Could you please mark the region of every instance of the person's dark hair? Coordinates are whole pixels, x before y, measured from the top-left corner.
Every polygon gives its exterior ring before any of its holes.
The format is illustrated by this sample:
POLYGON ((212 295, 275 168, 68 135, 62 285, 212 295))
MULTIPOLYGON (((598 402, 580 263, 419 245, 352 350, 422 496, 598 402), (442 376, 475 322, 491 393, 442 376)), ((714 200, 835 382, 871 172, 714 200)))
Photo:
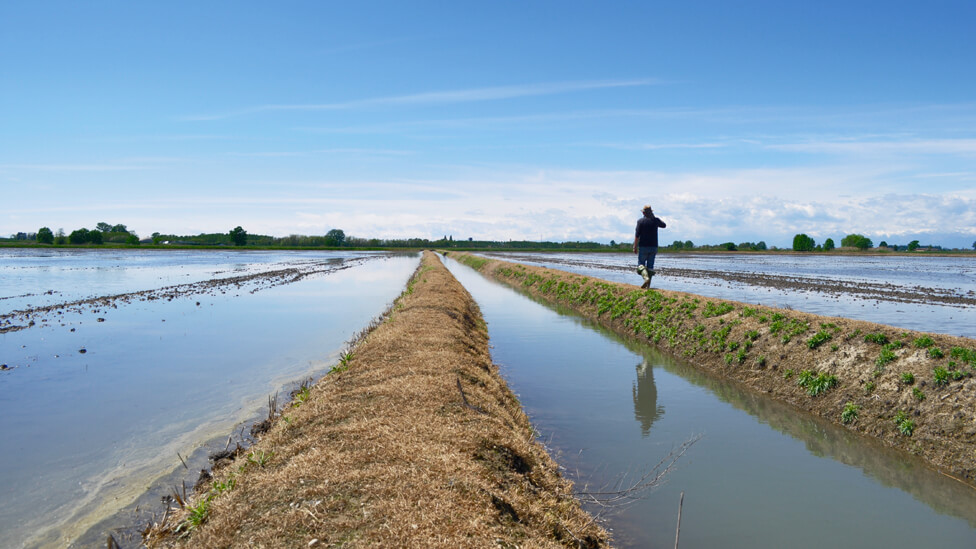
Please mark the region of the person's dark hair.
POLYGON ((653 213, 652 207, 649 205, 645 205, 642 210, 642 214, 647 215, 653 213))

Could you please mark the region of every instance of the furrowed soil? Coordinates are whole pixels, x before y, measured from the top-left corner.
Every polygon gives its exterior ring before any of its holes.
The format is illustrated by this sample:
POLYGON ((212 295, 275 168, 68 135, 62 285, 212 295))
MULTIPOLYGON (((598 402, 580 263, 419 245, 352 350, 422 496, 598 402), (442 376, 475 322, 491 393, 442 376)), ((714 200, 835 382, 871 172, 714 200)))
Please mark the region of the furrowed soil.
POLYGON ((364 547, 607 547, 609 536, 578 504, 570 481, 560 476, 557 465, 535 439, 530 423, 490 359, 487 330, 476 303, 433 254, 425 251, 421 264, 383 323, 367 334, 326 377, 296 396, 255 445, 215 468, 212 479, 148 530, 144 540, 149 547, 364 547))
POLYGON ((536 299, 564 306, 620 334, 650 344, 697 367, 720 374, 731 381, 824 418, 897 449, 922 457, 936 470, 976 488, 976 339, 910 331, 875 323, 805 313, 700 296, 682 292, 638 288, 632 285, 610 282, 563 271, 519 264, 453 251, 449 256, 536 299))

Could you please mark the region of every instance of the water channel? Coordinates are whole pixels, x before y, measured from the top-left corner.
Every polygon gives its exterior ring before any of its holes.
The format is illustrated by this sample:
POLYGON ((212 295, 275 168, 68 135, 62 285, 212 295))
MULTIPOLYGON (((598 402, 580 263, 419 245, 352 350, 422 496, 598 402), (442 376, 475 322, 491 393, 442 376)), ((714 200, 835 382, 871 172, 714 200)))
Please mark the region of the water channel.
POLYGON ((0 483, 0 547, 102 546, 106 539, 99 529, 78 541, 87 528, 137 501, 159 508, 160 492, 179 484, 184 473, 192 484, 210 449, 223 449, 226 438, 244 422, 266 412, 269 395, 279 394, 282 401, 297 382, 326 373, 348 341, 399 296, 418 261, 418 255, 325 252, 0 250, 0 312, 21 329, 0 334, 0 362, 8 368, 0 373, 0 416, 2 420, 0 483), (25 316, 10 313, 34 308, 29 328, 25 316))
POLYGON ((685 492, 680 539, 682 548, 810 547, 969 548, 976 546, 976 491, 933 471, 911 456, 893 452, 859 436, 696 370, 693 366, 618 337, 572 315, 543 306, 447 258, 444 262, 476 299, 489 326, 493 357, 543 439, 572 478, 579 470, 577 484, 599 489, 628 474, 631 478, 669 454, 673 448, 697 434, 702 434, 662 485, 632 505, 607 514, 617 545, 624 547, 674 547, 679 494, 685 492))

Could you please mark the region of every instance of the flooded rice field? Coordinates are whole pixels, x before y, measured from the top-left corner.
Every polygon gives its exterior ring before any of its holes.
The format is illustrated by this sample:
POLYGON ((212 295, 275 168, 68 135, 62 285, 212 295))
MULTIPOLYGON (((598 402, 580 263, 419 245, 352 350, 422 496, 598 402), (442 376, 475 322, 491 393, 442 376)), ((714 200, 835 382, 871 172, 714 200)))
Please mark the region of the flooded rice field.
MULTIPOLYGON (((779 254, 713 254, 669 253, 657 255, 652 287, 775 307, 788 308, 821 315, 851 318, 916 330, 976 338, 976 257, 779 254)), ((599 278, 639 285, 642 279, 635 272, 636 256, 631 254, 508 253, 486 254, 501 259, 565 270, 599 278)))
MULTIPOLYGON (((478 302, 489 328, 493 357, 543 439, 579 486, 590 492, 603 492, 625 486, 689 439, 701 434, 658 488, 644 492, 630 506, 590 507, 593 513, 603 513, 619 547, 674 547, 679 495, 684 492, 680 539, 682 549, 721 547, 881 547, 894 548, 937 547, 970 548, 976 545, 976 491, 930 469, 914 457, 886 449, 879 444, 708 375, 687 364, 622 339, 572 315, 560 314, 486 278, 448 258, 446 264, 478 302)), ((748 290, 717 284, 712 288, 738 300, 748 290)), ((607 278, 615 271, 599 264, 585 274, 607 278)), ((546 256, 535 260, 579 259, 579 256, 546 256)), ((667 277, 654 278, 657 286, 667 286, 667 277)))
MULTIPOLYGON (((188 477, 191 486, 211 450, 224 449, 228 435, 266 411, 270 394, 285 398, 290 387, 310 377, 319 377, 335 362, 343 346, 394 300, 417 265, 418 257, 377 253, 111 250, 0 250, 0 417, 4 417, 0 451, 4 457, 0 475, 0 547, 104 546, 105 537, 78 539, 91 525, 135 503, 159 508, 159 496, 188 477)), ((234 438, 249 437, 244 429, 234 438)))

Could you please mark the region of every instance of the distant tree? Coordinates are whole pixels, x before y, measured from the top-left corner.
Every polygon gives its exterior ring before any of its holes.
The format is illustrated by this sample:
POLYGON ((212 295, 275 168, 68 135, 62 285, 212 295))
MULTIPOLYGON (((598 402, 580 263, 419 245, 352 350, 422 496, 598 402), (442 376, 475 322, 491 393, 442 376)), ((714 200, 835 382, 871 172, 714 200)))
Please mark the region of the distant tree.
POLYGON ((878 246, 880 247, 878 248, 888 248, 888 243, 885 241, 881 241, 878 246))
POLYGON ((246 245, 247 239, 247 233, 240 225, 230 231, 229 235, 232 242, 237 246, 242 246, 246 245))
POLYGON ((326 239, 332 243, 328 245, 339 247, 337 246, 343 246, 342 245, 346 238, 344 231, 340 229, 332 229, 326 233, 326 239))
POLYGON ((13 236, 15 240, 26 240, 29 238, 28 237, 27 233, 23 232, 19 232, 14 235, 13 236))
POLYGON ((830 238, 828 238, 824 241, 823 246, 823 250, 826 251, 830 251, 836 248, 834 241, 830 238))
POLYGON ((684 242, 684 244, 683 248, 686 249, 694 249, 695 247, 694 243, 690 240, 688 240, 684 242))
POLYGON ((54 235, 50 228, 46 227, 43 227, 38 230, 36 238, 36 242, 43 244, 53 244, 54 240, 54 235))
POLYGON ((109 224, 104 222, 100 222, 96 224, 96 230, 100 232, 110 232, 112 229, 112 225, 109 224))
POLYGON ((735 244, 731 242, 728 242, 720 244, 720 247, 725 249, 727 251, 737 251, 737 248, 735 244))
POLYGON ((158 245, 161 240, 161 234, 158 232, 153 232, 151 236, 152 242, 152 244, 157 245, 158 245))
POLYGON ((124 233, 129 233, 125 224, 118 224, 111 227, 111 231, 109 232, 124 233))
POLYGON ((88 242, 88 229, 82 228, 72 231, 68 237, 68 241, 72 244, 82 244, 88 242))
POLYGON ((140 244, 140 242, 139 237, 135 234, 129 233, 128 237, 126 239, 126 244, 130 245, 134 245, 136 246, 140 244))
POLYGON ((907 247, 909 252, 910 251, 915 251, 919 246, 919 242, 918 240, 914 240, 909 243, 907 247))
POLYGON ((842 239, 842 246, 847 247, 854 247, 863 250, 873 247, 873 242, 868 238, 859 234, 849 234, 842 239))
POLYGON ((972 247, 975 251, 976 249, 976 241, 974 241, 972 245, 972 247))
POLYGON ((66 236, 63 228, 59 228, 56 233, 54 243, 60 245, 67 243, 67 236, 66 236))
POLYGON ((755 249, 759 251, 765 251, 768 249, 767 245, 764 241, 760 241, 756 244, 755 249))
POLYGON ((103 244, 103 233, 99 231, 88 231, 88 242, 94 244, 103 244))
POLYGON ((613 247, 617 246, 616 245, 615 239, 610 241, 610 246, 613 247))
POLYGON ((793 251, 812 251, 815 247, 815 243, 814 239, 803 233, 795 235, 793 242, 793 251))

